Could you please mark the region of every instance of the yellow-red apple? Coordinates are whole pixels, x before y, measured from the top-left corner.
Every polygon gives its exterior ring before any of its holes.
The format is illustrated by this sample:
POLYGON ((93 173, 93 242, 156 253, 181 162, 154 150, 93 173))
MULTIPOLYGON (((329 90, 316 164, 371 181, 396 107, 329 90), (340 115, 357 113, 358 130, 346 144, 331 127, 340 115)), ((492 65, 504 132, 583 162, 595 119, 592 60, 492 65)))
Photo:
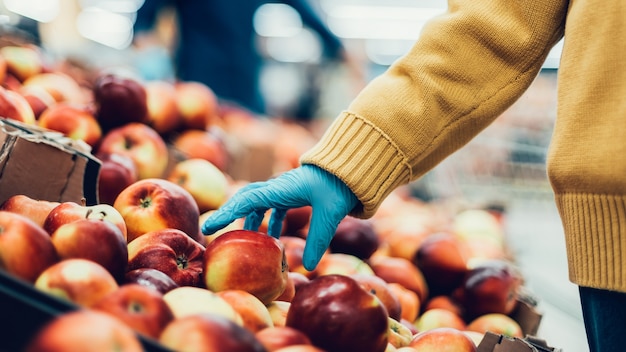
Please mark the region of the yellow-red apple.
POLYGON ((294 328, 283 326, 271 326, 258 331, 255 334, 256 338, 261 342, 268 352, 273 352, 281 348, 296 345, 311 345, 310 339, 302 332, 294 328))
POLYGON ((107 313, 93 310, 81 309, 57 316, 47 323, 39 330, 35 332, 25 351, 30 352, 53 351, 82 351, 86 352, 111 351, 140 352, 144 351, 141 341, 135 331, 125 323, 107 313))
POLYGON ((0 116, 9 119, 19 121, 28 125, 36 125, 36 120, 35 115, 30 105, 24 96, 17 92, 0 86, 0 116))
POLYGON ((277 239, 264 233, 246 230, 234 230, 223 234, 207 244, 204 256, 204 266, 203 275, 205 286, 209 289, 216 292, 228 289, 240 289, 251 293, 265 304, 274 300, 282 294, 286 286, 288 271, 283 247, 281 242, 277 239))
POLYGON ((105 296, 119 288, 118 283, 108 270, 101 265, 93 261, 80 258, 73 258, 60 261, 50 266, 39 275, 34 284, 34 288, 83 307, 90 307, 105 296))
POLYGON ((160 292, 139 284, 124 284, 119 287, 119 289, 105 296, 90 307, 95 310, 105 312, 119 319, 138 332, 151 338, 158 339, 165 326, 174 319, 174 315, 160 292))
POLYGON ((89 102, 89 100, 76 80, 67 74, 57 71, 53 72, 42 72, 31 77, 24 81, 22 85, 23 89, 30 89, 31 87, 35 87, 43 89, 49 93, 54 98, 56 102, 68 102, 74 104, 85 104, 89 102))
POLYGON ((219 208, 228 198, 230 186, 228 179, 222 171, 210 162, 204 159, 197 158, 181 160, 175 164, 167 177, 168 180, 177 184, 188 191, 193 197, 202 213, 219 208))
POLYGON ((166 135, 174 131, 179 127, 181 120, 178 109, 174 84, 170 82, 162 80, 152 80, 144 83, 144 87, 146 92, 147 116, 146 123, 162 135, 166 135))
POLYGON ((398 321, 401 319, 401 311, 402 307, 399 299, 394 291, 390 289, 388 283, 378 276, 370 274, 354 274, 349 276, 358 282, 364 289, 377 297, 384 305, 388 313, 389 317, 398 321))
POLYGON ((83 219, 96 219, 109 221, 118 227, 126 240, 128 231, 126 223, 121 213, 111 205, 105 204, 98 204, 89 206, 69 201, 65 202, 61 202, 55 207, 50 210, 43 223, 42 227, 50 234, 54 233, 61 225, 83 219))
POLYGON ((52 265, 58 262, 58 257, 49 235, 38 225, 35 222, 23 215, 6 211, 0 211, 0 268, 16 277, 26 281, 30 283, 34 283, 41 273, 52 265))
POLYGON ((59 132, 65 136, 74 140, 81 140, 93 148, 99 143, 102 136, 102 131, 99 124, 91 110, 84 106, 80 106, 64 102, 59 102, 49 107, 41 113, 37 121, 38 125, 43 128, 59 132))
POLYGON ((201 314, 208 314, 221 316, 243 327, 243 322, 242 318, 236 310, 225 300, 213 292, 204 288, 189 286, 183 286, 170 290, 162 296, 174 314, 175 319, 201 314))
POLYGON ((128 251, 126 238, 122 232, 116 225, 109 221, 102 219, 80 219, 60 225, 50 236, 53 244, 58 254, 60 259, 79 258, 91 260, 101 265, 111 273, 118 283, 122 282, 127 269, 128 259, 128 251))
POLYGON ((13 213, 17 213, 25 216, 34 221, 39 226, 43 227, 46 218, 52 209, 61 203, 60 202, 36 199, 24 194, 16 194, 6 199, 0 206, 0 210, 8 211, 13 213))
POLYGON ((439 308, 434 308, 424 311, 418 318, 414 324, 418 332, 422 332, 436 328, 445 327, 461 330, 465 330, 466 324, 461 316, 447 309, 439 308))
POLYGON ((493 333, 511 337, 523 338, 524 334, 520 324, 510 316, 500 313, 489 313, 479 316, 470 321, 467 325, 467 330, 485 334, 488 331, 493 333))
POLYGON ((466 335, 463 331, 452 328, 437 328, 421 332, 414 336, 409 346, 420 352, 476 352, 477 348, 471 338, 466 335))
POLYGON ((169 162, 169 155, 166 143, 162 136, 152 128, 145 124, 137 122, 132 122, 109 130, 102 136, 101 141, 94 154, 99 158, 104 159, 106 154, 120 154, 129 156, 134 162, 136 166, 139 179, 154 178, 158 178, 163 177, 169 162))
POLYGON ((252 332, 228 319, 218 315, 210 314, 196 314, 175 319, 166 326, 158 341, 165 347, 175 351, 194 351, 198 352, 225 351, 267 352, 263 346, 256 338, 252 332))
POLYGON ((246 291, 234 289, 226 289, 215 293, 227 302, 238 312, 242 319, 243 323, 243 327, 255 333, 260 330, 269 327, 273 327, 273 323, 272 318, 267 308, 257 297, 246 291))
POLYGON ((14 76, 22 82, 31 77, 42 72, 44 65, 43 57, 40 51, 35 46, 25 45, 7 45, 0 48, 0 56, 2 56, 6 65, 6 71, 14 76))
POLYGON ((177 107, 185 129, 199 129, 203 130, 216 123, 219 118, 218 110, 219 106, 215 93, 206 85, 200 82, 188 81, 180 81, 175 84, 177 107))
POLYGON ((186 129, 180 132, 177 136, 173 138, 172 146, 186 158, 190 159, 197 158, 206 160, 210 162, 223 172, 228 170, 230 159, 230 155, 226 145, 225 138, 222 131, 214 127, 206 129, 186 129))

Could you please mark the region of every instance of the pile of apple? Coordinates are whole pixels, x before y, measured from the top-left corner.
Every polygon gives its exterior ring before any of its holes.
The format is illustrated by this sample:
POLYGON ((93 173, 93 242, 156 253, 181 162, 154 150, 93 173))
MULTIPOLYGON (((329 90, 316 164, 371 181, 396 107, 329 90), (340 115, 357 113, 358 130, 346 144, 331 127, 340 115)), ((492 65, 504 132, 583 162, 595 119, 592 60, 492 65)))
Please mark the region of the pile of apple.
POLYGON ((174 350, 213 351, 475 351, 485 331, 522 338, 521 325, 512 318, 524 281, 507 250, 503 219, 482 209, 453 209, 444 205, 419 201, 399 189, 387 199, 373 218, 366 220, 346 217, 341 224, 316 270, 306 271, 301 264, 311 212, 309 207, 288 210, 279 240, 266 234, 267 222, 257 232, 245 231, 241 219, 216 234, 203 237, 199 228, 205 219, 247 181, 234 179, 227 172, 229 165, 238 161, 230 154, 233 140, 269 135, 276 139, 276 173, 297 166, 297 155, 315 140, 303 129, 278 122, 258 119, 242 109, 220 106, 209 87, 193 82, 144 82, 118 71, 99 71, 79 75, 47 64, 36 47, 0 47, 0 115, 56 131, 89 146, 102 163, 98 184, 100 203, 91 205, 35 199, 19 194, 0 204, 0 268, 50 294, 84 308, 59 317, 33 336, 31 351, 80 346, 122 346, 126 351, 141 350, 136 332, 174 350))

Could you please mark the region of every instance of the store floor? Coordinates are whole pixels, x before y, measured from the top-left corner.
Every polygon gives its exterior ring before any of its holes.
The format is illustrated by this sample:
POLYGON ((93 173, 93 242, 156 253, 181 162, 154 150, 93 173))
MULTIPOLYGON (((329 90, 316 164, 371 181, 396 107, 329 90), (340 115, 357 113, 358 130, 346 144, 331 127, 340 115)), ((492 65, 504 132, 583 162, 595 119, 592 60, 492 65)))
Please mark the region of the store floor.
POLYGON ((539 310, 544 313, 537 336, 546 340, 550 346, 560 348, 565 352, 588 352, 581 310, 579 302, 577 286, 568 281, 568 276, 563 231, 556 208, 551 200, 518 199, 508 204, 506 223, 509 242, 517 260, 527 280, 527 286, 540 299, 539 310))

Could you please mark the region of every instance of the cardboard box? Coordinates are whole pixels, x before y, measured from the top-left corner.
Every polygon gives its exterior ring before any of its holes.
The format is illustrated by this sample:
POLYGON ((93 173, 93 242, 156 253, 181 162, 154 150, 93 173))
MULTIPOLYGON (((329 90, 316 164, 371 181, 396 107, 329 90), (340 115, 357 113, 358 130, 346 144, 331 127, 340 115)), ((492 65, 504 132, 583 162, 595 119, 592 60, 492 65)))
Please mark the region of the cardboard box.
POLYGON ((513 338, 488 332, 487 332, 477 348, 477 352, 561 352, 561 350, 547 345, 546 341, 533 336, 528 336, 522 339, 518 338, 513 338))
POLYGON ((94 205, 98 203, 98 194, 97 185, 101 162, 91 154, 89 146, 79 141, 75 141, 65 137, 59 133, 46 130, 16 121, 0 117, 0 204, 13 195, 23 194, 36 199, 61 202, 72 201, 80 204, 84 201, 86 205, 94 205))

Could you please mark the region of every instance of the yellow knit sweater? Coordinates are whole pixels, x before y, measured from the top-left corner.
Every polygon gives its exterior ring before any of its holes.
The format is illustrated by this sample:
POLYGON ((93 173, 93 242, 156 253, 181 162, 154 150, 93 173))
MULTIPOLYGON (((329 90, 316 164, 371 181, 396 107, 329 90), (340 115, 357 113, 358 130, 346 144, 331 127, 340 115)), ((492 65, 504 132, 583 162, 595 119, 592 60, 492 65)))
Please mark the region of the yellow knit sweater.
POLYGON ((333 123, 317 145, 302 156, 302 163, 315 164, 337 175, 353 190, 363 205, 352 214, 361 217, 370 217, 393 189, 421 177, 443 159, 463 146, 517 100, 534 80, 551 48, 564 36, 564 46, 559 70, 557 119, 548 157, 548 173, 565 231, 571 281, 580 285, 626 292, 626 1, 567 0, 450 0, 448 11, 430 22, 410 52, 391 66, 386 72, 371 82, 333 123))

